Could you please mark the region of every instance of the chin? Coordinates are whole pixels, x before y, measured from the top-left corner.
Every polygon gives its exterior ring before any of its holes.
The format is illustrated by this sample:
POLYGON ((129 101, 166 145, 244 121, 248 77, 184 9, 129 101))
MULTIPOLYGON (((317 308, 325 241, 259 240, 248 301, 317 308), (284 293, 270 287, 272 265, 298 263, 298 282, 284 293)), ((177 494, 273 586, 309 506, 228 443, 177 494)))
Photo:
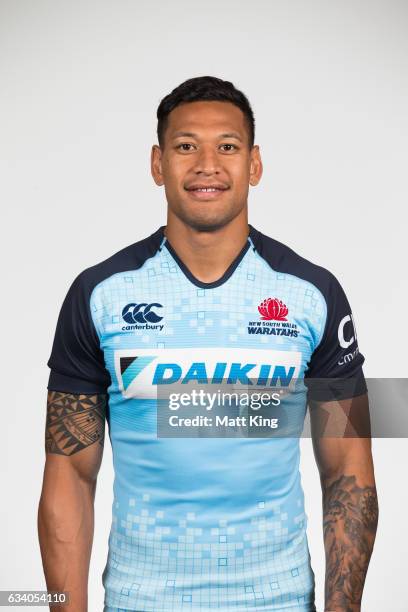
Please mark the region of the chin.
POLYGON ((196 231, 205 232, 211 232, 216 231, 224 227, 240 214, 241 209, 225 210, 212 211, 203 209, 199 210, 193 210, 189 205, 188 210, 179 208, 176 214, 181 221, 188 226, 196 231))
POLYGON ((210 216, 200 215, 185 215, 180 215, 180 219, 187 225, 196 231, 205 232, 211 232, 216 231, 220 229, 232 221, 237 214, 219 215, 210 216))
POLYGON ((198 221, 189 224, 192 229, 199 232, 214 232, 220 229, 226 225, 226 223, 212 221, 214 222, 202 222, 198 221))

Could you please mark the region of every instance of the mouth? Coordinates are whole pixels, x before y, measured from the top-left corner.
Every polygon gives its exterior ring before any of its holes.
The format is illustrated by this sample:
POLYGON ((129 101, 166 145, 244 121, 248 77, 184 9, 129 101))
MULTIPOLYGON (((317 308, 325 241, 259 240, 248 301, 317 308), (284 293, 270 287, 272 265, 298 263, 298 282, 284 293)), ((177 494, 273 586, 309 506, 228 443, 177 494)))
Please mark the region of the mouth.
POLYGON ((189 195, 195 199, 200 200, 211 200, 215 199, 221 195, 230 188, 229 187, 221 184, 204 185, 196 184, 185 188, 189 195))

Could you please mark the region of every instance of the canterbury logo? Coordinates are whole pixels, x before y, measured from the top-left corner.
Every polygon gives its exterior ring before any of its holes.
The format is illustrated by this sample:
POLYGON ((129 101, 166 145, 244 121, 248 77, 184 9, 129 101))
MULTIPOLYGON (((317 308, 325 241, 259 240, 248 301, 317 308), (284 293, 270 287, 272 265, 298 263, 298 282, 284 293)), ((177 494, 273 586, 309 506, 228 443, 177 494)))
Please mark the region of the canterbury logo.
POLYGON ((157 323, 163 319, 163 317, 158 315, 152 308, 162 308, 162 305, 158 303, 150 303, 152 304, 142 303, 137 304, 135 303, 130 303, 125 306, 122 311, 122 317, 124 321, 130 324, 141 323, 139 324, 150 323, 157 323))

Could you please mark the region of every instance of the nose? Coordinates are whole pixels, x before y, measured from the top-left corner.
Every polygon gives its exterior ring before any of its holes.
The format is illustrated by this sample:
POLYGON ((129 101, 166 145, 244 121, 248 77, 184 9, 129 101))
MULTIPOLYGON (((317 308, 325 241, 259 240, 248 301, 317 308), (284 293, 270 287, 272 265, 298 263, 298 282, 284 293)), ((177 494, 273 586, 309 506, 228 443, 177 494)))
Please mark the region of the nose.
POLYGON ((220 173, 220 161, 216 151, 214 150, 213 146, 208 146, 202 145, 199 150, 198 154, 195 159, 195 167, 194 169, 196 174, 204 174, 208 175, 220 173))

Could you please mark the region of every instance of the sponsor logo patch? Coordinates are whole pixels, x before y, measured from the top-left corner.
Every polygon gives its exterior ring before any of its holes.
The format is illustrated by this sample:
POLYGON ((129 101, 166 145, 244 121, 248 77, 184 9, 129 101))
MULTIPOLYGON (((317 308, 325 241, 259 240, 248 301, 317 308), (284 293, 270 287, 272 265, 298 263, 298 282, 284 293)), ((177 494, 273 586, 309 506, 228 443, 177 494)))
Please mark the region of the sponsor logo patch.
POLYGON ((356 329, 352 313, 350 313, 342 318, 338 327, 338 339, 340 348, 346 350, 353 345, 356 345, 354 349, 347 353, 344 352, 338 361, 338 365, 341 366, 346 365, 355 359, 359 353, 359 348, 357 344, 357 336, 356 329))
POLYGON ((254 349, 229 349, 217 347, 213 348, 187 349, 182 348, 174 349, 119 349, 114 352, 115 369, 119 388, 125 397, 142 397, 147 398, 156 397, 157 387, 166 385, 196 383, 200 385, 215 385, 226 384, 237 388, 248 387, 278 387, 288 388, 299 375, 301 366, 301 353, 293 351, 282 351, 254 349))

